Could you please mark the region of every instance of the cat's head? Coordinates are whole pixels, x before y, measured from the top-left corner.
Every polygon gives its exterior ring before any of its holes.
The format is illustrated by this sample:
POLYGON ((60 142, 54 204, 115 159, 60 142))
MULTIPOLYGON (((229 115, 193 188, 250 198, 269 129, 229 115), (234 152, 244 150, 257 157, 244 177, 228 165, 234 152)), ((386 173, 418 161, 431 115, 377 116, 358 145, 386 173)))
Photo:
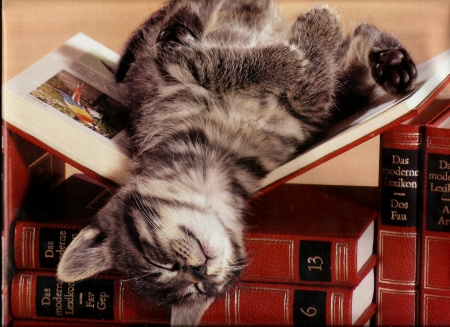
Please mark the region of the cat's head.
POLYGON ((64 282, 72 282, 89 278, 113 269, 117 270, 132 282, 137 292, 156 304, 167 305, 172 308, 172 325, 194 325, 198 323, 204 311, 218 295, 227 289, 236 278, 243 266, 244 252, 242 245, 242 230, 229 222, 223 222, 216 208, 211 209, 199 203, 187 205, 180 202, 145 195, 145 187, 141 183, 123 187, 113 198, 78 235, 66 250, 58 266, 57 277, 64 282))

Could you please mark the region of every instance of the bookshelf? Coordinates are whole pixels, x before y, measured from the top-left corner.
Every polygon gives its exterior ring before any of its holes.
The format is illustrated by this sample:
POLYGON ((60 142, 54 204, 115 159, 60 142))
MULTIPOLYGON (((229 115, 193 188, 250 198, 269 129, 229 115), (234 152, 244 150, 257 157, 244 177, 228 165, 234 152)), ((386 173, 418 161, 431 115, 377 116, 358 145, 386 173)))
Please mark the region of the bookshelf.
MULTIPOLYGON (((130 33, 152 12, 158 8, 164 1, 160 0, 131 0, 124 2, 109 0, 90 2, 70 0, 63 1, 49 0, 42 0, 38 2, 31 0, 3 0, 3 56, 2 83, 4 83, 80 31, 92 37, 113 50, 119 52, 130 33)), ((361 21, 372 23, 387 31, 395 33, 419 64, 450 48, 450 6, 447 0, 432 0, 428 1, 410 0, 407 7, 402 0, 388 1, 372 0, 361 2, 349 0, 331 0, 326 2, 340 13, 344 29, 348 30, 361 21), (416 24, 420 22, 427 21, 427 24, 416 24)), ((296 178, 290 183, 346 185, 377 186, 378 180, 379 137, 376 137, 356 147, 296 178)), ((301 0, 277 0, 287 18, 294 19, 296 13, 307 10, 313 2, 301 0)), ((78 171, 66 164, 64 169, 66 178, 78 171)), ((316 1, 313 3, 325 3, 325 1, 316 1)))

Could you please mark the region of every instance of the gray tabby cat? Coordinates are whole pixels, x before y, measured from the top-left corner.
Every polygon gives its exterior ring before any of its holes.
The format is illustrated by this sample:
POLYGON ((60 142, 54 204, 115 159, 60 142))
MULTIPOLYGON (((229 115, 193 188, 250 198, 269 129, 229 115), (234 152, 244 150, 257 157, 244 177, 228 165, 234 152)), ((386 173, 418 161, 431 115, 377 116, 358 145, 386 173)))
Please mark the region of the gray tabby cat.
POLYGON ((293 24, 283 20, 278 7, 269 0, 239 1, 200 0, 194 1, 174 0, 152 15, 130 39, 116 72, 116 80, 126 86, 131 112, 130 130, 134 165, 133 177, 80 233, 66 251, 58 268, 58 278, 66 282, 84 279, 105 271, 116 269, 132 280, 137 291, 152 301, 172 308, 171 325, 196 325, 214 299, 230 287, 246 264, 246 256, 243 241, 244 224, 242 218, 247 198, 254 193, 267 173, 293 158, 324 135, 330 125, 358 110, 365 104, 386 93, 401 93, 410 89, 416 73, 415 66, 407 52, 395 38, 368 24, 360 25, 351 36, 344 38, 337 15, 328 8, 315 8, 299 16, 293 24))

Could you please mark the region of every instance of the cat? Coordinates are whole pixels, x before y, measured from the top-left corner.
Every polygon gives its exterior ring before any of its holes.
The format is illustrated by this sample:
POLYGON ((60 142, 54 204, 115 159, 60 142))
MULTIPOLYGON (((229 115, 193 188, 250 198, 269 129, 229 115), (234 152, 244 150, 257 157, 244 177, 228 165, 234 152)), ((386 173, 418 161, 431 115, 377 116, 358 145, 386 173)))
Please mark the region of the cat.
POLYGON ((396 38, 368 24, 362 24, 349 36, 344 37, 337 13, 327 7, 314 7, 290 23, 285 20, 276 4, 269 0, 175 0, 169 2, 151 16, 128 41, 115 73, 116 80, 126 89, 130 114, 129 134, 133 163, 133 176, 72 242, 65 252, 58 267, 57 276, 61 281, 70 282, 81 280, 112 269, 118 270, 132 281, 136 291, 155 303, 171 307, 171 325, 197 325, 205 311, 217 296, 229 289, 247 263, 243 240, 246 200, 258 190, 261 181, 269 172, 290 160, 323 137, 331 126, 384 94, 399 94, 411 90, 416 73, 414 61, 396 38))

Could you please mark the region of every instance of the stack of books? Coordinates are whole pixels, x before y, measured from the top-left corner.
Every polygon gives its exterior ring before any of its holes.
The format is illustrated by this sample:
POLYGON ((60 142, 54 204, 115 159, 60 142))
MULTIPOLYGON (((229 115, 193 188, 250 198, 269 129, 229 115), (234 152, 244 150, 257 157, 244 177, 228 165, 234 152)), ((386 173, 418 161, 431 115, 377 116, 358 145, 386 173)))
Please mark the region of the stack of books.
MULTIPOLYGON (((373 253, 374 243, 376 210, 348 199, 358 193, 360 201, 377 198, 376 188, 323 187, 307 185, 286 184, 255 199, 251 203, 247 219, 248 230, 245 235, 245 243, 248 253, 248 265, 236 285, 213 303, 202 319, 202 324, 232 325, 293 325, 364 326, 375 313, 374 297, 376 257, 373 253)), ((101 185, 83 175, 75 175, 66 180, 25 217, 15 223, 14 245, 15 275, 12 281, 12 315, 16 319, 15 326, 27 326, 32 320, 92 323, 106 321, 134 324, 168 323, 168 309, 154 306, 148 301, 137 296, 126 279, 114 273, 77 283, 59 283, 55 276, 55 269, 64 251, 82 227, 108 199, 111 193, 101 185)))
MULTIPOLYGON (((105 65, 114 66, 120 56, 81 33, 3 86, 4 104, 2 127, 5 157, 5 213, 2 234, 3 243, 2 324, 8 325, 13 314, 15 326, 46 326, 50 317, 54 326, 73 326, 78 322, 85 327, 87 322, 98 326, 100 321, 127 323, 167 323, 169 314, 166 308, 156 308, 134 294, 127 280, 115 274, 100 276, 96 279, 73 285, 58 284, 54 276, 54 268, 59 256, 84 221, 93 215, 109 193, 103 185, 113 190, 128 180, 130 163, 126 143, 125 99, 105 65), (55 189, 61 181, 65 161, 96 180, 68 179, 55 189), (93 318, 85 311, 72 321, 65 317, 58 319, 55 315, 75 312, 77 306, 90 307, 92 296, 96 305, 105 316, 95 313, 93 318), (23 140, 45 152, 33 166, 22 152, 18 140, 23 140), (80 181, 97 190, 84 199, 85 187, 77 192, 80 181), (71 211, 59 207, 57 203, 65 203, 71 211), (51 189, 55 190, 47 197, 41 197, 51 189), (81 201, 74 207, 70 201, 81 201), (54 306, 44 308, 50 301, 54 306)), ((375 288, 380 296, 381 282, 374 286, 374 271, 377 257, 373 254, 375 217, 374 206, 360 205, 362 190, 352 191, 353 196, 344 200, 342 195, 320 187, 286 185, 286 181, 381 133, 389 130, 421 112, 439 92, 450 74, 450 50, 418 67, 418 77, 414 90, 406 96, 393 96, 381 104, 375 104, 337 125, 324 140, 293 160, 273 171, 263 180, 261 188, 251 202, 253 214, 247 218, 250 227, 245 237, 250 262, 236 286, 214 302, 203 317, 202 324, 269 325, 364 325, 374 313, 373 296, 375 288)), ((448 240, 442 241, 442 230, 430 229, 430 233, 421 233, 421 243, 431 244, 414 254, 417 266, 420 251, 429 262, 422 282, 417 282, 421 277, 415 272, 415 285, 429 285, 415 295, 414 302, 423 293, 422 306, 430 308, 428 317, 435 319, 433 308, 445 302, 448 286, 444 272, 428 268, 446 256, 448 240)), ((444 194, 448 187, 445 183, 446 173, 432 173, 429 194, 444 194)), ((389 259, 398 245, 385 243, 381 252, 385 268, 389 259)), ((447 206, 442 206, 438 226, 447 225, 447 206)), ((435 143, 431 127, 426 137, 435 143)), ((428 157, 434 158, 434 148, 430 146, 428 157)), ((388 302, 384 293, 377 301, 388 302)), ((397 210, 399 221, 404 216, 397 210)), ((438 163, 450 161, 437 159, 438 163)))
POLYGON ((415 325, 432 326, 447 326, 450 322, 450 232, 450 87, 450 83, 419 115, 381 135, 380 164, 380 195, 378 237, 378 252, 380 261, 377 280, 378 325, 411 326, 415 325))

